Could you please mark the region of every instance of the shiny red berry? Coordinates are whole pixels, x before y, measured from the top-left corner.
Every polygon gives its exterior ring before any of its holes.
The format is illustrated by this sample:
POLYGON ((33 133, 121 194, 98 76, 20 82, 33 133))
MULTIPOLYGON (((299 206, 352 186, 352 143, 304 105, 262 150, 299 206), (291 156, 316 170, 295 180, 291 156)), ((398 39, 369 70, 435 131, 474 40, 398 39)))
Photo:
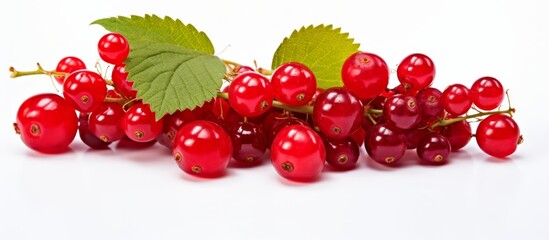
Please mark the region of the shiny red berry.
POLYGON ((128 98, 132 99, 136 97, 137 93, 137 91, 132 88, 134 83, 129 81, 128 80, 128 74, 125 70, 125 64, 118 64, 116 65, 115 65, 111 75, 112 80, 114 85, 119 92, 123 95, 128 98))
POLYGON ((271 148, 271 157, 272 163, 276 170, 282 177, 295 181, 315 181, 323 170, 326 156, 325 146, 320 136, 315 131, 308 127, 300 125, 293 125, 286 127, 279 132, 273 141, 271 148))
POLYGON ((296 62, 289 62, 291 63, 286 63, 277 68, 273 73, 271 79, 271 85, 273 89, 275 98, 279 101, 287 105, 294 106, 301 106, 307 104, 312 98, 315 93, 317 84, 316 79, 312 71, 304 65, 296 62))
MULTIPOLYGON (((84 62, 80 59, 76 57, 70 56, 69 56, 60 60, 57 66, 55 71, 61 73, 66 73, 67 75, 75 71, 83 69, 86 69, 86 66, 84 62)), ((56 76, 54 77, 59 84, 63 84, 65 77, 66 76, 56 76)))
POLYGON ((477 107, 483 110, 492 110, 498 107, 502 102, 504 98, 504 89, 502 85, 496 78, 490 77, 482 77, 474 82, 472 86, 470 91, 473 102, 477 107))
POLYGON ((157 136, 162 132, 163 126, 163 122, 155 120, 155 113, 150 110, 150 106, 147 104, 140 103, 135 105, 134 105, 128 109, 121 123, 122 128, 127 136, 132 140, 138 142, 148 142, 156 139, 157 136))
POLYGON ((352 93, 361 100, 371 99, 377 96, 387 88, 389 77, 389 70, 385 61, 380 57, 372 53, 362 52, 358 52, 347 58, 342 67, 342 79, 345 87, 352 93))
POLYGON ((202 120, 198 120, 185 125, 179 129, 174 140, 173 155, 179 167, 185 172, 192 175, 204 177, 218 177, 223 175, 231 158, 233 149, 230 137, 223 128, 213 122, 202 120))
POLYGON ((435 76, 436 71, 435 66, 432 60, 427 56, 423 54, 419 53, 415 53, 408 56, 402 60, 397 69, 397 75, 400 82, 407 88, 411 88, 419 90, 423 89, 431 85, 435 76))
POLYGON ((67 150, 69 145, 73 140, 76 134, 78 127, 78 119, 75 110, 61 97, 55 94, 46 93, 33 96, 24 101, 19 108, 14 126, 15 130, 21 137, 24 144, 36 151, 46 153, 59 153, 67 150))
POLYGON ((420 163, 434 165, 439 165, 447 163, 451 148, 449 141, 443 135, 436 133, 431 133, 424 136, 419 142, 417 148, 417 154, 420 160, 420 163))
POLYGON ((90 113, 79 113, 78 120, 79 120, 78 133, 81 140, 81 141, 89 147, 96 150, 100 150, 109 149, 109 144, 110 146, 111 142, 105 142, 100 139, 94 134, 90 131, 89 126, 89 117, 90 113))
POLYGON ((403 156, 406 150, 406 139, 402 134, 392 130, 387 124, 383 123, 381 124, 377 124, 370 128, 366 134, 365 143, 365 147, 369 156, 374 160, 380 163, 388 165, 393 165, 397 163, 403 156))
POLYGON ((244 72, 233 79, 228 89, 229 97, 229 101, 233 109, 241 115, 247 117, 251 117, 258 116, 266 112, 271 108, 274 96, 273 91, 268 79, 264 76, 255 72, 244 72))
POLYGON ((364 110, 361 102, 353 96, 350 92, 343 88, 335 87, 325 91, 318 97, 313 110, 313 121, 322 133, 331 138, 342 139, 350 136, 361 124, 364 110))
POLYGON ((522 140, 520 133, 519 127, 513 119, 507 115, 501 114, 495 114, 489 116, 480 122, 477 128, 475 136, 479 146, 485 153, 498 158, 504 158, 516 151, 517 146, 522 140))
POLYGON ((106 81, 97 73, 87 70, 78 70, 68 75, 65 80, 63 86, 63 94, 68 103, 77 110, 81 112, 90 112, 96 109, 103 103, 107 93, 106 81))
POLYGON ((419 108, 418 103, 415 97, 398 94, 387 99, 384 105, 383 114, 384 118, 388 124, 397 128, 404 130, 412 128, 418 124, 421 119, 421 112, 419 108))
POLYGON ((126 59, 129 54, 130 49, 129 44, 125 37, 120 34, 116 33, 108 33, 101 38, 98 43, 98 52, 101 58, 106 62, 112 64, 121 64, 126 59))
POLYGON ((441 102, 444 109, 449 113, 454 116, 459 116, 464 114, 468 112, 471 107, 473 102, 472 102, 470 94, 468 88, 461 84, 452 84, 445 89, 442 93, 441 98, 441 102))
POLYGON ((326 148, 326 161, 329 165, 338 170, 347 170, 351 169, 355 167, 359 157, 359 147, 357 143, 353 139, 349 137, 344 139, 326 139, 324 143, 326 148))
POLYGON ((241 163, 248 164, 255 164, 259 163, 265 152, 267 148, 267 140, 265 135, 261 129, 261 127, 256 124, 248 122, 240 122, 235 125, 229 128, 228 133, 231 138, 232 143, 233 147, 233 158, 237 161, 241 163))
POLYGON ((92 114, 89 117, 89 127, 90 131, 102 141, 105 142, 112 142, 120 140, 124 137, 124 132, 122 128, 120 123, 124 117, 125 113, 120 103, 106 102, 90 113, 92 114))

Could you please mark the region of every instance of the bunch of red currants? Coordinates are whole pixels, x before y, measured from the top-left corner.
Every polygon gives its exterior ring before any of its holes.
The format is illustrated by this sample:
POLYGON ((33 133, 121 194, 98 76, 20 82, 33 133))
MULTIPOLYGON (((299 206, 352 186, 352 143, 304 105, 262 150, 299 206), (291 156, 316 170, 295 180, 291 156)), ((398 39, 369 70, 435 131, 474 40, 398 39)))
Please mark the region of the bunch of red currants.
MULTIPOLYGON (((273 166, 280 175, 293 181, 311 181, 317 179, 326 163, 338 171, 354 169, 359 158, 359 148, 363 145, 371 159, 385 165, 398 166, 407 149, 416 149, 419 164, 440 165, 448 162, 450 152, 463 148, 474 136, 481 150, 495 157, 504 158, 513 153, 522 139, 518 126, 512 117, 514 108, 500 109, 506 93, 500 82, 492 77, 481 77, 469 88, 460 84, 450 85, 443 91, 430 87, 435 76, 435 65, 427 55, 413 54, 405 58, 398 66, 397 73, 400 85, 392 89, 388 88, 390 71, 383 59, 372 53, 358 52, 350 56, 343 65, 341 75, 344 87, 318 88, 314 73, 305 65, 295 62, 285 63, 273 71, 270 77, 249 67, 226 61, 229 84, 212 100, 197 108, 181 110, 165 115, 158 121, 148 105, 139 100, 123 64, 130 50, 127 40, 120 34, 108 33, 99 40, 98 51, 101 59, 114 66, 110 80, 106 80, 98 73, 88 70, 81 59, 74 57, 66 57, 60 61, 55 71, 47 72, 38 67, 41 72, 53 76, 63 87, 63 97, 56 94, 40 94, 27 99, 19 109, 14 127, 25 144, 33 150, 46 153, 58 153, 66 151, 78 132, 82 142, 94 149, 105 149, 113 142, 122 140, 151 145, 157 142, 171 149, 176 162, 183 171, 200 177, 218 177, 223 175, 231 159, 237 164, 253 166, 261 163, 268 148, 273 166), (482 119, 474 135, 469 121, 482 119)), ((24 75, 12 68, 12 75, 24 75)))

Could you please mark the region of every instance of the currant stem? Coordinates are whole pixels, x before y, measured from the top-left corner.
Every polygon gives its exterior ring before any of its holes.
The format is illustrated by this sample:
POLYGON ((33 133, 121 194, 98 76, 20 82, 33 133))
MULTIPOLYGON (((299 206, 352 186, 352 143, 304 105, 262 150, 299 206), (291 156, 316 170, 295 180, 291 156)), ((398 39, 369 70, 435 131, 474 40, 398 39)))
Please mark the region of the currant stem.
POLYGON ((121 98, 114 98, 106 97, 104 101, 105 102, 111 102, 118 103, 122 105, 126 104, 128 101, 127 99, 121 98))
MULTIPOLYGON (((275 107, 284 110, 294 112, 309 114, 312 114, 314 108, 311 106, 306 106, 308 105, 296 107, 286 105, 278 101, 274 100, 272 103, 272 107, 275 107)), ((381 114, 383 110, 373 109, 369 109, 366 113, 365 111, 365 116, 369 115, 370 114, 381 114)), ((229 96, 228 93, 221 92, 217 92, 217 97, 228 100, 229 96)))
POLYGON ((13 78, 21 77, 22 76, 35 75, 39 75, 41 74, 51 76, 65 76, 68 74, 64 72, 49 71, 45 70, 44 70, 40 64, 38 62, 37 64, 38 69, 31 71, 17 71, 14 67, 10 67, 9 70, 11 73, 10 77, 13 78))
POLYGON ((497 114, 507 114, 511 116, 515 112, 515 108, 509 108, 505 110, 490 111, 486 112, 480 112, 475 114, 463 116, 461 117, 451 118, 453 119, 440 120, 432 124, 430 128, 432 129, 432 128, 450 125, 450 124, 461 121, 469 119, 477 118, 490 115, 497 114))

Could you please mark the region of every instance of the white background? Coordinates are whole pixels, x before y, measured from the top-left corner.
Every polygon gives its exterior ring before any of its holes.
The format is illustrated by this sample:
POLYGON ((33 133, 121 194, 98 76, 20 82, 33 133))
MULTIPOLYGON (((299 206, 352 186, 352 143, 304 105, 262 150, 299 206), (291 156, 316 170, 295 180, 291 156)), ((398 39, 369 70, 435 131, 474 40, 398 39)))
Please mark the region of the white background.
MULTIPOLYGON (((2 1, 0 59, 2 109, 0 113, 0 239, 549 239, 549 165, 547 145, 547 71, 549 51, 549 28, 546 1, 444 1, 426 0, 404 1, 205 1, 176 2, 144 1, 20 1, 2 1), (167 150, 159 145, 141 152, 114 148, 110 151, 90 151, 78 139, 71 145, 72 151, 61 155, 44 155, 28 150, 13 131, 12 126, 19 104, 33 94, 56 91, 45 76, 9 79, 8 66, 32 70, 38 61, 46 68, 54 68, 58 60, 67 55, 78 55, 91 67, 99 57, 96 51, 97 41, 106 31, 99 26, 88 26, 93 20, 105 17, 147 13, 168 15, 194 25, 209 35, 220 57, 251 65, 254 59, 263 67, 269 67, 272 55, 283 38, 302 25, 331 23, 347 32, 361 44, 361 50, 378 53, 394 68, 408 53, 421 52, 432 57, 438 67, 434 87, 443 88, 452 83, 470 84, 479 77, 489 75, 499 78, 510 91, 518 122, 526 141, 509 160, 495 160, 480 151, 473 140, 464 150, 452 155, 452 163, 441 167, 427 167, 410 164, 402 168, 386 169, 361 158, 357 169, 345 173, 324 172, 320 181, 310 184, 294 184, 280 178, 267 160, 257 168, 230 168, 226 177, 213 180, 195 179, 180 171, 167 150)), ((412 163, 415 157, 413 152, 406 156, 412 163)), ((391 86, 397 81, 393 73, 391 86)))

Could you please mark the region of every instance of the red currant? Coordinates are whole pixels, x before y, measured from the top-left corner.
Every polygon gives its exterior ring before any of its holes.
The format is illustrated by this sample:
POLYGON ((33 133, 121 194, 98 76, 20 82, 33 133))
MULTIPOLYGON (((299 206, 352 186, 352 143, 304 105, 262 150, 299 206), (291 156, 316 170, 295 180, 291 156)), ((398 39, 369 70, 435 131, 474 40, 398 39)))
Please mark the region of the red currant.
POLYGON ((440 99, 442 94, 439 89, 433 88, 425 88, 418 92, 417 97, 419 108, 421 112, 421 118, 423 122, 435 120, 438 118, 443 118, 444 110, 440 99))
POLYGON ((204 177, 218 177, 223 175, 231 158, 233 149, 230 137, 223 128, 213 122, 202 120, 198 120, 185 125, 179 129, 174 141, 173 155, 179 167, 185 172, 189 174, 204 177))
POLYGON ((432 133, 423 137, 419 142, 417 148, 417 154, 420 159, 420 162, 425 164, 438 165, 444 164, 448 162, 448 157, 451 149, 449 141, 443 135, 436 133, 432 133))
POLYGON ((504 98, 504 90, 502 84, 496 79, 492 77, 482 77, 474 82, 472 86, 470 91, 473 102, 477 107, 483 110, 491 110, 496 108, 500 105, 504 98))
POLYGON ((128 74, 125 70, 125 64, 117 64, 114 68, 111 75, 112 80, 114 85, 119 92, 123 95, 131 99, 135 98, 137 94, 137 91, 132 88, 134 83, 129 81, 128 82, 127 76, 128 78, 128 74))
POLYGON ((102 104, 107 94, 107 89, 105 80, 98 74, 94 72, 86 70, 78 70, 67 76, 64 82, 63 89, 63 94, 68 103, 77 110, 83 112, 90 112, 94 110, 102 104))
POLYGON ((127 57, 129 53, 130 49, 129 44, 125 37, 120 34, 116 33, 108 33, 101 38, 98 43, 98 51, 101 58, 106 62, 114 65, 123 63, 123 62, 127 57))
POLYGON ((286 127, 279 132, 273 141, 271 148, 271 155, 272 163, 278 173, 285 178, 296 181, 312 181, 316 180, 324 168, 324 164, 326 157, 326 153, 324 144, 321 138, 315 131, 308 127, 300 125, 292 125, 286 127))
POLYGON ((417 101, 415 97, 398 94, 387 99, 384 106, 383 115, 385 119, 390 125, 403 130, 412 128, 419 123, 420 119, 420 110, 417 101))
POLYGON ((316 90, 316 79, 312 71, 304 65, 296 62, 289 62, 291 63, 286 63, 277 68, 273 73, 271 79, 271 85, 277 100, 287 105, 294 106, 301 106, 307 104, 312 98, 316 90))
POLYGON ((349 57, 344 63, 342 67, 342 79, 345 86, 349 91, 362 100, 371 99, 377 96, 387 88, 389 77, 389 70, 385 61, 380 57, 372 53, 362 52, 357 52, 349 57))
POLYGON ((162 133, 163 125, 163 121, 156 121, 155 117, 155 113, 150 110, 150 106, 147 104, 141 103, 134 105, 128 109, 121 123, 122 128, 127 136, 132 140, 138 142, 148 142, 156 139, 159 134, 162 133))
POLYGON ((267 148, 267 140, 265 135, 262 131, 258 125, 248 122, 240 122, 228 130, 228 133, 231 138, 233 146, 233 158, 237 161, 246 164, 255 164, 259 162, 264 154, 267 148))
POLYGON ((354 97, 350 92, 343 88, 335 87, 325 91, 318 97, 313 110, 313 121, 322 133, 331 138, 340 139, 348 137, 360 126, 362 119, 364 110, 361 102, 354 97))
POLYGON ((94 134, 90 131, 89 126, 89 117, 90 113, 80 113, 79 116, 79 123, 78 130, 79 136, 82 142, 91 148, 96 150, 100 150, 109 149, 109 144, 110 146, 111 142, 105 142, 100 139, 94 134))
POLYGON ((397 74, 399 81, 403 84, 405 88, 411 88, 415 89, 420 90, 427 87, 431 85, 436 73, 435 67, 433 62, 428 56, 419 53, 415 53, 408 56, 402 60, 397 69, 397 74))
POLYGON ((405 137, 401 134, 390 129, 386 123, 383 123, 375 125, 369 129, 366 135, 365 142, 365 147, 369 156, 374 160, 380 163, 389 165, 393 165, 397 163, 403 156, 406 150, 406 142, 405 137))
POLYGON ((346 138, 344 139, 326 139, 324 143, 326 148, 326 162, 331 166, 336 169, 341 170, 347 170, 351 169, 355 167, 359 157, 359 147, 357 143, 351 138, 346 138))
POLYGON ((69 145, 73 140, 76 134, 78 127, 78 119, 74 109, 61 97, 55 94, 46 93, 33 96, 24 101, 19 108, 14 126, 16 133, 20 134, 23 143, 35 151, 46 153, 59 153, 67 150, 69 145))
POLYGON ((454 84, 447 87, 443 92, 441 96, 441 102, 444 109, 453 116, 457 116, 465 114, 469 110, 472 105, 472 102, 468 88, 461 84, 454 84))
POLYGON ((106 102, 101 105, 90 114, 89 119, 89 127, 90 131, 102 141, 105 142, 112 142, 120 140, 124 136, 124 132, 120 124, 120 122, 123 118, 125 114, 124 110, 122 109, 122 105, 115 103, 106 102))
POLYGON ((234 110, 238 112, 241 116, 250 117, 258 116, 269 110, 272 105, 274 94, 268 79, 259 73, 253 72, 244 72, 233 79, 229 87, 228 94, 229 92, 229 101, 234 110))
POLYGON ((495 114, 489 116, 480 122, 477 128, 475 137, 480 148, 489 155, 499 158, 504 158, 516 151, 517 146, 521 140, 520 131, 516 122, 509 116, 502 114, 495 114))
MULTIPOLYGON (((57 72, 69 74, 77 70, 86 69, 85 63, 80 59, 76 57, 70 56, 69 56, 60 60, 57 66, 55 71, 57 72)), ((66 76, 55 76, 56 81, 60 84, 63 84, 65 77, 66 76)))

